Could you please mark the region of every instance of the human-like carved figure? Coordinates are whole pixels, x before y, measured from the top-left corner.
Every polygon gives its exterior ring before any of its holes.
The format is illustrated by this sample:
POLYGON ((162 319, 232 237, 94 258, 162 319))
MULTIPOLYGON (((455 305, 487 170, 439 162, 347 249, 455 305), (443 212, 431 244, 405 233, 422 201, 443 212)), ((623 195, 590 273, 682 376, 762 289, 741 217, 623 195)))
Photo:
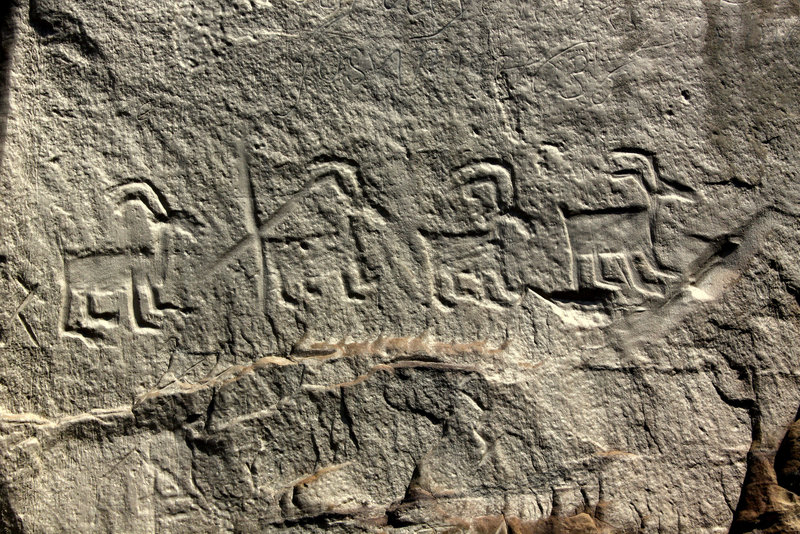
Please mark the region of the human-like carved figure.
POLYGON ((80 338, 89 343, 108 340, 110 331, 126 324, 134 333, 158 333, 164 313, 187 311, 180 306, 166 300, 164 290, 170 242, 178 232, 191 238, 191 233, 175 222, 183 223, 183 212, 172 212, 165 206, 155 188, 146 182, 131 182, 111 189, 117 209, 115 213, 122 223, 116 230, 120 230, 117 240, 102 247, 88 250, 64 251, 65 290, 62 315, 62 330, 64 334, 80 338))
POLYGON ((439 219, 434 227, 422 229, 430 248, 434 286, 433 290, 437 301, 446 308, 453 308, 463 303, 489 307, 506 307, 515 305, 522 296, 524 283, 517 255, 530 236, 523 221, 510 213, 514 200, 513 174, 510 168, 498 163, 479 161, 456 169, 451 175, 446 194, 438 207, 439 219))

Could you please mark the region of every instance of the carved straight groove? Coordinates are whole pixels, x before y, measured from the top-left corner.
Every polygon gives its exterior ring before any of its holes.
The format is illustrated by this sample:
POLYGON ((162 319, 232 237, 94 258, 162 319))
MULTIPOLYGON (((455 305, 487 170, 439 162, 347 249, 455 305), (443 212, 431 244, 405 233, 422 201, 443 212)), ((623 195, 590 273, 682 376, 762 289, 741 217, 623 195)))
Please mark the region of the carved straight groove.
MULTIPOLYGON (((258 221, 256 198, 250 173, 250 165, 244 141, 237 142, 238 158, 237 164, 239 176, 239 186, 245 206, 245 226, 250 236, 257 236, 260 225, 258 221)), ((255 238, 252 242, 254 257, 257 268, 257 298, 262 313, 266 313, 266 285, 267 281, 265 276, 266 266, 262 242, 260 238, 255 238)))

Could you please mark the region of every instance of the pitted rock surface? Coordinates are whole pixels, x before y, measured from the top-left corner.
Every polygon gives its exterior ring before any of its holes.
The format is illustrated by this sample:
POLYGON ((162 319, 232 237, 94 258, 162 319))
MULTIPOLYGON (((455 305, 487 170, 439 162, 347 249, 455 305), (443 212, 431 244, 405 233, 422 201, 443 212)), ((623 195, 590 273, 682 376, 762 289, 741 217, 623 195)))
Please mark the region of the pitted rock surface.
POLYGON ((453 0, 219 0, 183 1, 13 0, 0 8, 0 370, 0 530, 8 532, 338 532, 645 533, 800 532, 800 348, 800 176, 797 102, 800 98, 800 5, 793 1, 725 0, 636 2, 453 0))

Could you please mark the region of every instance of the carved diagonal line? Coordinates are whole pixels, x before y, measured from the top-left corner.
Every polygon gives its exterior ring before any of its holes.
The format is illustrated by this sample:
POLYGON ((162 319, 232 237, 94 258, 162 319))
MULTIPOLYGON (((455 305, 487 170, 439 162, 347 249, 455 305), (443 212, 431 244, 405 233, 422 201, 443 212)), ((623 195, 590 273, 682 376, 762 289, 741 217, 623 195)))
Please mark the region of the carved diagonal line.
POLYGON ((4 330, 8 330, 9 323, 15 319, 21 323, 27 334, 33 343, 38 347, 40 346, 38 339, 31 326, 21 313, 31 301, 37 291, 37 287, 35 287, 27 293, 25 297, 15 310, 11 317, 4 326, 4 330))

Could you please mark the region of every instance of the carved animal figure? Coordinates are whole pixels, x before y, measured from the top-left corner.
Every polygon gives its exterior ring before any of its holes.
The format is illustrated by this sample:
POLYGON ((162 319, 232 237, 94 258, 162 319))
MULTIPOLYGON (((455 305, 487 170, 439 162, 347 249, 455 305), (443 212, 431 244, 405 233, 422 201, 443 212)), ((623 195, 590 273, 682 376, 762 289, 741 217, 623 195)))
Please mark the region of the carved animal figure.
POLYGON ((565 217, 566 228, 573 257, 573 289, 595 289, 616 291, 627 288, 646 296, 657 296, 661 293, 655 288, 672 276, 657 269, 650 234, 650 217, 647 211, 634 209, 615 212, 583 213, 565 217))
MULTIPOLYGON (((409 247, 396 233, 392 224, 364 197, 359 167, 350 161, 326 156, 308 165, 309 180, 286 201, 261 221, 253 212, 253 203, 245 210, 250 212, 247 235, 220 256, 208 269, 205 276, 218 272, 246 251, 251 250, 261 263, 257 277, 259 302, 281 350, 293 347, 298 339, 308 335, 323 338, 357 330, 364 317, 374 326, 380 316, 398 318, 411 312, 402 297, 421 293, 409 247)), ((249 183, 247 172, 241 172, 244 182, 249 183)), ((255 196, 251 185, 246 185, 250 196, 255 196)))
MULTIPOLYGON (((362 274, 354 235, 360 214, 356 205, 358 192, 354 168, 341 164, 329 163, 312 168, 312 181, 290 201, 290 205, 280 209, 271 229, 261 234, 265 240, 267 267, 271 289, 270 300, 290 306, 346 306, 349 300, 362 301, 370 290, 362 274)), ((312 313, 323 311, 317 307, 312 313)))
POLYGON ((573 213, 563 209, 564 222, 572 256, 572 291, 595 290, 626 293, 630 296, 647 297, 659 297, 663 295, 663 287, 676 276, 662 269, 654 250, 654 240, 659 200, 665 196, 684 201, 692 201, 665 185, 658 175, 651 156, 631 151, 618 151, 611 155, 613 160, 621 169, 612 173, 612 180, 628 180, 641 188, 648 200, 645 205, 590 210, 573 213))
POLYGON ((502 165, 488 162, 475 162, 459 168, 452 173, 446 195, 438 208, 439 217, 434 228, 422 229, 430 248, 435 298, 448 309, 463 303, 489 307, 514 305, 521 297, 524 283, 515 262, 515 248, 529 240, 524 222, 508 213, 513 203, 513 185, 511 171, 502 165))
POLYGON ((183 212, 172 212, 164 205, 154 187, 144 182, 133 182, 112 188, 118 217, 132 216, 139 224, 130 221, 121 225, 122 235, 119 241, 98 249, 71 251, 64 251, 65 292, 62 315, 62 329, 65 334, 78 337, 87 342, 107 340, 112 329, 125 325, 135 332, 158 332, 165 311, 186 311, 173 303, 163 301, 162 283, 165 278, 170 237, 176 232, 192 235, 178 224, 186 221, 183 212))

